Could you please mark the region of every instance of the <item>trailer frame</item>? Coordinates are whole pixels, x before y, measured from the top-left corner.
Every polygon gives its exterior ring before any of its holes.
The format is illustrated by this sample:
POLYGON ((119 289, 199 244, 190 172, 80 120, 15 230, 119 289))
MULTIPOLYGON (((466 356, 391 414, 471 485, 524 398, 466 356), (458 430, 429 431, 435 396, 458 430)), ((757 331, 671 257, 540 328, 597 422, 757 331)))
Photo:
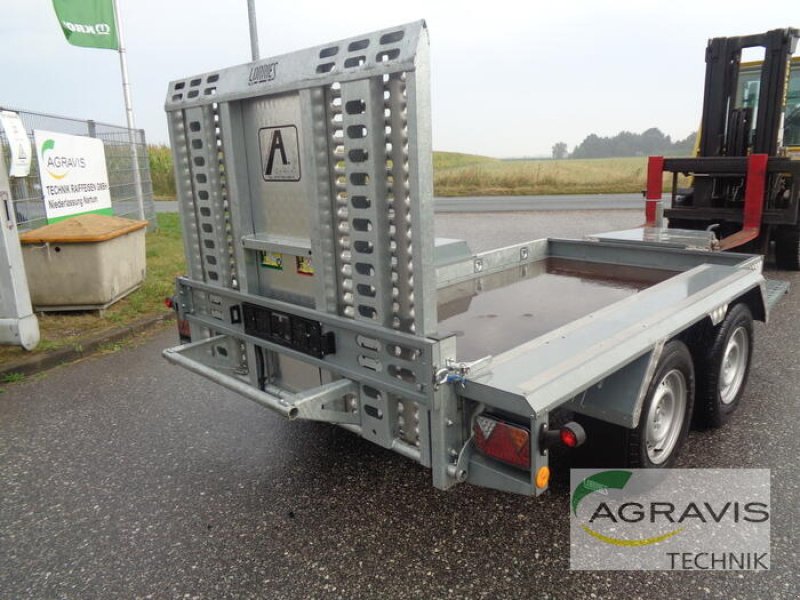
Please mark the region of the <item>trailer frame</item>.
POLYGON ((553 412, 562 408, 625 428, 637 427, 646 393, 664 345, 702 323, 718 326, 731 306, 742 301, 763 321, 786 286, 763 280, 761 257, 708 252, 659 244, 618 240, 536 240, 474 255, 459 241, 434 242, 427 27, 421 21, 169 83, 167 106, 188 272, 177 280, 174 304, 190 342, 163 351, 166 359, 291 419, 306 419, 336 424, 431 469, 434 486, 444 490, 463 482, 534 496, 547 490, 548 447, 543 443, 553 412), (555 259, 589 265, 602 270, 644 269, 661 274, 658 283, 495 355, 459 360, 459 333, 445 330, 437 317, 439 296, 458 284, 480 291, 492 275, 507 273, 511 282, 555 259), (505 465, 477 451, 473 431, 476 417, 496 411, 520 423, 530 434, 530 470, 505 465))

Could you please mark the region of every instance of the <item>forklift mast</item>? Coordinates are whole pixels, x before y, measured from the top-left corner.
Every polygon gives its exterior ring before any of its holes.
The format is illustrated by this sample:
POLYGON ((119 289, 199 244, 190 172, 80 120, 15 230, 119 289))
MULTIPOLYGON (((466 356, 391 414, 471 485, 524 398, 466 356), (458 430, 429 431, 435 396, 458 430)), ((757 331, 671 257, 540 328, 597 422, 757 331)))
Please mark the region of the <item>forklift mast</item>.
POLYGON ((800 32, 796 29, 775 29, 765 33, 745 36, 714 38, 709 41, 706 52, 706 68, 704 100, 700 134, 699 155, 704 157, 727 156, 744 156, 749 153, 775 156, 782 145, 783 119, 791 57, 795 49, 800 32), (740 61, 743 48, 764 47, 764 57, 761 72, 756 115, 751 107, 737 107, 736 101, 740 61))
POLYGON ((691 158, 651 157, 648 169, 647 198, 647 226, 655 226, 662 195, 662 180, 664 172, 672 174, 671 204, 663 213, 669 220, 669 229, 714 231, 719 237, 718 246, 725 251, 734 249, 768 254, 774 240, 776 261, 781 268, 800 271, 800 161, 789 158, 784 143, 784 120, 792 58, 800 33, 799 29, 785 28, 754 35, 710 39, 706 51, 706 72, 703 108, 697 155, 691 158), (764 48, 757 91, 750 84, 738 95, 742 51, 748 48, 764 48), (691 176, 691 189, 678 190, 678 175, 691 176))

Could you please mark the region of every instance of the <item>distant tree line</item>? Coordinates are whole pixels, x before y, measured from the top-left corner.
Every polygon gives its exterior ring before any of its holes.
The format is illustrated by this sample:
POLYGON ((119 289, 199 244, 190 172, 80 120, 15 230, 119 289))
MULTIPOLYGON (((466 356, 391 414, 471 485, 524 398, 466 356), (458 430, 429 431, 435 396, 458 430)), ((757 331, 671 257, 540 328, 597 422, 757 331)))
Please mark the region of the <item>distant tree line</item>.
MULTIPOLYGON (((640 134, 624 131, 612 137, 602 137, 592 134, 586 137, 567 157, 572 158, 602 158, 657 155, 690 155, 694 147, 696 136, 696 132, 681 140, 673 141, 670 136, 666 135, 657 128, 651 128, 640 134)), ((567 154, 566 143, 560 142, 553 146, 553 158, 565 158, 567 154)))
POLYGON ((568 148, 566 142, 558 142, 553 146, 552 151, 552 155, 553 159, 559 160, 567 158, 568 152, 568 148))

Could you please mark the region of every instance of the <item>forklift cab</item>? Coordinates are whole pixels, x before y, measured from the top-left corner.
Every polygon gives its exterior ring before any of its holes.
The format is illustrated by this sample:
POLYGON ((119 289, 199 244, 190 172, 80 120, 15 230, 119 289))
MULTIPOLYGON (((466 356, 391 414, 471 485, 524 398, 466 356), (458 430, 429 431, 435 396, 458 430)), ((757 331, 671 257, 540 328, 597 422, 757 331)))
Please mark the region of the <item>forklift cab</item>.
MULTIPOLYGON (((789 80, 785 100, 783 134, 783 146, 790 155, 800 157, 800 57, 794 57, 791 61, 789 73, 789 80)), ((735 107, 740 108, 750 108, 754 114, 758 111, 759 95, 763 61, 741 63, 739 74, 735 107)))

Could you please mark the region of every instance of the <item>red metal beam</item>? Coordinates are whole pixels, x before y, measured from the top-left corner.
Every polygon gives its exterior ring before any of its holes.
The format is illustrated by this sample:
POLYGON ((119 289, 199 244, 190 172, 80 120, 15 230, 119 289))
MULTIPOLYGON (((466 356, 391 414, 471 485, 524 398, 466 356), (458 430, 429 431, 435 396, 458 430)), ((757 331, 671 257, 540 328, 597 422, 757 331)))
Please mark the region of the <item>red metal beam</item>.
POLYGON ((747 160, 747 172, 745 182, 743 225, 742 230, 720 241, 720 249, 726 250, 740 246, 759 237, 764 204, 767 166, 769 156, 765 154, 751 154, 747 160))
POLYGON ((646 196, 646 227, 653 227, 656 225, 657 213, 657 208, 661 202, 663 191, 663 180, 664 160, 664 156, 650 156, 648 160, 646 196))

